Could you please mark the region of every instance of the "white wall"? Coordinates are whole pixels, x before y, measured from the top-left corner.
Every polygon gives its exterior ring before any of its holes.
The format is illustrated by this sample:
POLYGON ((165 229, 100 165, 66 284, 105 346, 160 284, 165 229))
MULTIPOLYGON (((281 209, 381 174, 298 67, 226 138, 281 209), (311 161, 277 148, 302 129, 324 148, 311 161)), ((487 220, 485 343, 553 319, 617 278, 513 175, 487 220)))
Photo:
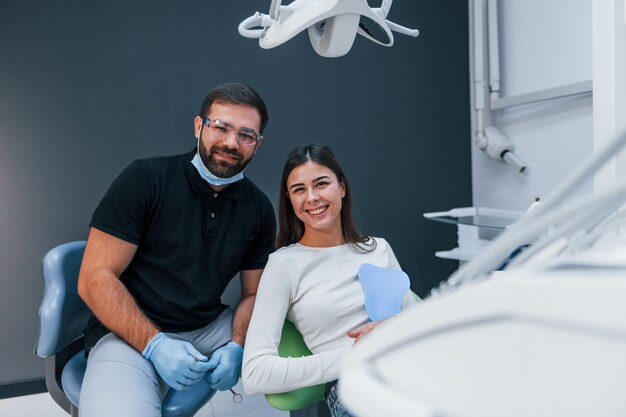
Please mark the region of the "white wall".
MULTIPOLYGON (((594 101, 594 144, 596 148, 603 146, 618 134, 626 131, 626 11, 625 0, 594 0, 592 4, 594 101)), ((619 179, 626 179, 626 156, 623 151, 616 159, 612 161, 594 177, 594 189, 602 190, 611 186, 619 179)))
MULTIPOLYGON (((487 112, 486 125, 492 124, 504 132, 515 143, 515 152, 529 165, 526 175, 520 176, 503 163, 490 158, 472 145, 473 205, 519 210, 525 210, 535 197, 542 197, 568 172, 593 150, 593 123, 591 94, 487 112)), ((501 97, 509 97, 592 79, 592 0, 499 0, 500 70, 501 97)), ((591 180, 581 185, 580 192, 589 192, 594 188, 591 180)), ((475 115, 472 111, 472 127, 475 132, 475 115)))

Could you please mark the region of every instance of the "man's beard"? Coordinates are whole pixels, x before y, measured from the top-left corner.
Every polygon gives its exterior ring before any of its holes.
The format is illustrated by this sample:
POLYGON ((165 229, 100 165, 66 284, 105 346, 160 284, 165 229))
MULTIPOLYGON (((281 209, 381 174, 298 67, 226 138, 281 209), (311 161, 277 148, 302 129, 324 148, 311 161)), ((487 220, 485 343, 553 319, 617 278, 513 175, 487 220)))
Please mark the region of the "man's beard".
POLYGON ((203 163, 208 168, 211 173, 220 178, 229 178, 238 174, 244 170, 251 160, 253 158, 243 159, 243 155, 235 150, 229 149, 225 147, 212 146, 210 153, 201 141, 199 143, 200 149, 199 153, 203 163), (238 159, 230 164, 224 161, 217 161, 214 155, 218 152, 233 156, 238 159))

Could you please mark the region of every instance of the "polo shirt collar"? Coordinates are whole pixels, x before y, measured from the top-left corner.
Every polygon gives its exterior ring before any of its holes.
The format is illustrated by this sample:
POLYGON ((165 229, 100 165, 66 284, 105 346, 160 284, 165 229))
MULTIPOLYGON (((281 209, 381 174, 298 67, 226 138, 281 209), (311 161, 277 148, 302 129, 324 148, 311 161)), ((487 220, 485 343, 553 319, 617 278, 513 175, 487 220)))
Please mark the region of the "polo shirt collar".
MULTIPOLYGON (((183 154, 182 162, 185 172, 190 183, 191 187, 196 194, 212 194, 216 192, 200 175, 197 171, 196 167, 191 163, 191 161, 195 155, 196 151, 194 147, 194 150, 188 153, 183 154)), ((246 180, 245 178, 241 180, 229 185, 218 193, 221 195, 234 199, 238 199, 241 193, 242 186, 241 182, 246 180)))

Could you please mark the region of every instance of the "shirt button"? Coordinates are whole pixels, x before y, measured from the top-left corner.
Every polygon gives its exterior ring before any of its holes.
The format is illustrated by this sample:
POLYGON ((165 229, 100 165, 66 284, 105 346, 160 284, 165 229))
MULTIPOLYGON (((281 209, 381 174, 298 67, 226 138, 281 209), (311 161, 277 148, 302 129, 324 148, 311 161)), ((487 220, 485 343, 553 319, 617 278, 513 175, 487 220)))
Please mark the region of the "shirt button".
POLYGON ((211 217, 214 218, 215 218, 215 213, 211 213, 211 217))
POLYGON ((216 193, 214 193, 213 197, 216 198, 218 197, 218 194, 216 193))

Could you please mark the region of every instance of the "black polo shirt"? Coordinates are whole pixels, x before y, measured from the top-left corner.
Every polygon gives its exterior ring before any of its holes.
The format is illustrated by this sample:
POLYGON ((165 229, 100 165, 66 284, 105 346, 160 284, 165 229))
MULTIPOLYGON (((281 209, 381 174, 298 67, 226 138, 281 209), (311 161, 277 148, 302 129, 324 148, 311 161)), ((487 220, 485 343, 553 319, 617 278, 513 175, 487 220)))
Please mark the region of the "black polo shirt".
MULTIPOLYGON (((116 178, 93 214, 90 226, 138 246, 135 256, 120 278, 143 312, 162 330, 168 332, 187 331, 203 327, 215 319, 226 308, 219 300, 223 290, 238 271, 264 268, 273 247, 276 224, 273 208, 266 195, 247 178, 230 185, 220 192, 216 192, 203 180, 191 162, 196 150, 185 154, 134 161, 116 178)), ((104 335, 109 331, 93 316, 85 329, 87 352, 104 335)))

